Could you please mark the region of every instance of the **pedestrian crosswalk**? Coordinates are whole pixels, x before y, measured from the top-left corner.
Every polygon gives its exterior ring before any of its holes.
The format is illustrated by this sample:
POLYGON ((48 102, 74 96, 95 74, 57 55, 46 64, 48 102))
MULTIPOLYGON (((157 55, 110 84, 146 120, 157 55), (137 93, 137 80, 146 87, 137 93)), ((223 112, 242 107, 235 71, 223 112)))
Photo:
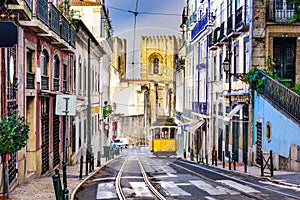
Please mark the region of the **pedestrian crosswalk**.
MULTIPOLYGON (((207 193, 205 198, 209 200, 215 199, 212 196, 225 195, 238 195, 242 193, 248 193, 246 194, 255 193, 260 193, 260 191, 248 186, 239 183, 231 180, 218 180, 218 182, 224 185, 224 186, 215 183, 209 182, 202 180, 190 180, 190 181, 178 183, 173 181, 160 181, 155 183, 160 185, 162 191, 164 192, 166 196, 192 196, 191 190, 188 191, 184 190, 190 186, 194 186, 194 190, 201 190, 203 194, 203 192, 207 193), (225 186, 229 186, 235 189, 230 189, 225 186)), ((108 183, 99 183, 98 186, 96 199, 107 199, 116 198, 116 190, 113 182, 108 183)), ((135 194, 136 197, 153 197, 153 195, 144 182, 129 182, 130 185, 135 194)))

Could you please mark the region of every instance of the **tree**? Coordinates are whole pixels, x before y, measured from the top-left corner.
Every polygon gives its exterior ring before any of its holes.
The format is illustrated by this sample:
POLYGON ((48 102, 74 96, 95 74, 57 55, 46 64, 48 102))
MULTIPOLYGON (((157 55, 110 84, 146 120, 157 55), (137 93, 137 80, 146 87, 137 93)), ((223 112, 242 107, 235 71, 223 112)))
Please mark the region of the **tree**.
POLYGON ((2 163, 3 171, 2 169, 3 190, 3 194, 7 193, 7 189, 8 189, 6 180, 6 156, 8 155, 16 152, 24 147, 25 147, 27 139, 28 139, 29 125, 28 125, 26 120, 23 116, 19 116, 16 112, 10 112, 8 116, 2 117, 0 120, 0 155, 2 159, 2 163))

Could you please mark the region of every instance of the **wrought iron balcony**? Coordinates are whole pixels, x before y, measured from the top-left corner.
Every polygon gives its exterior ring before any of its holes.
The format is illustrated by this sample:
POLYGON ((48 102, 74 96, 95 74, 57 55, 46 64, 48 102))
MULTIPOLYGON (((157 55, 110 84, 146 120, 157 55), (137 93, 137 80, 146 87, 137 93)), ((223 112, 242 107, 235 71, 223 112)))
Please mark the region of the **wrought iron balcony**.
POLYGON ((32 0, 16 0, 14 4, 14 1, 8 2, 7 8, 10 10, 16 10, 19 14, 19 20, 22 21, 30 21, 32 17, 33 5, 33 4, 32 0))
POLYGON ((235 26, 236 30, 242 30, 240 31, 247 30, 248 30, 249 26, 249 14, 248 16, 246 6, 242 6, 236 11, 235 26))
POLYGON ((231 35, 229 34, 233 33, 233 15, 232 15, 228 18, 227 23, 227 35, 231 35))
POLYGON ((260 71, 259 73, 260 77, 264 77, 264 86, 262 92, 263 95, 269 99, 280 108, 283 110, 299 123, 300 123, 300 95, 299 95, 279 82, 273 79, 262 72, 260 71))
POLYGON ((75 48, 76 40, 76 31, 74 27, 70 25, 69 32, 70 30, 70 36, 69 34, 70 38, 70 41, 69 42, 72 47, 75 48))
POLYGON ((44 90, 49 90, 49 78, 50 77, 43 75, 41 77, 41 89, 44 90))
POLYGON ((70 26, 67 19, 62 15, 61 16, 61 20, 60 33, 61 37, 64 41, 69 42, 69 30, 70 26))
POLYGON ((209 13, 207 13, 201 17, 198 21, 194 27, 191 32, 191 38, 194 39, 200 32, 204 30, 211 18, 211 14, 209 13))
POLYGON ((37 18, 43 22, 44 24, 48 25, 49 21, 48 3, 48 1, 46 0, 36 0, 36 14, 37 18))
POLYGON ((275 22, 284 23, 288 23, 289 19, 293 16, 294 16, 294 9, 295 5, 292 3, 287 3, 284 1, 280 1, 276 2, 272 1, 266 4, 266 18, 267 22, 275 22))
POLYGON ((59 78, 53 78, 53 90, 55 91, 59 91, 59 78))
POLYGON ((56 34, 60 35, 60 12, 50 1, 49 3, 49 19, 50 29, 56 33, 56 34))
POLYGON ((206 115, 207 113, 207 103, 205 102, 192 102, 192 110, 193 112, 206 115))
POLYGON ((35 87, 35 74, 31 72, 27 72, 26 75, 27 73, 26 84, 26 88, 29 89, 34 89, 35 87))

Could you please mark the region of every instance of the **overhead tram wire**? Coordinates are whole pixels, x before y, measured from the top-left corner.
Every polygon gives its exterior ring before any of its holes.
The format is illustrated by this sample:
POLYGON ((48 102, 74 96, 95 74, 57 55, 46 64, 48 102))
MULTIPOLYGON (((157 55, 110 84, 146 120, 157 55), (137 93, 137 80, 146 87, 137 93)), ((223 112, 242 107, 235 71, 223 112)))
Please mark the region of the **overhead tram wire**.
POLYGON ((118 10, 123 12, 127 12, 135 14, 135 12, 137 16, 137 14, 144 15, 160 15, 175 16, 182 16, 181 14, 167 13, 151 12, 140 12, 128 10, 115 7, 109 6, 105 6, 108 8, 118 10))
MULTIPOLYGON (((136 20, 138 13, 137 11, 138 7, 138 1, 140 0, 136 0, 136 3, 135 12, 129 11, 127 12, 132 12, 134 15, 134 27, 133 32, 134 30, 133 37, 133 50, 135 49, 136 32, 136 20)), ((135 51, 133 51, 132 59, 132 71, 133 75, 132 75, 134 79, 134 69, 135 55, 135 51)))

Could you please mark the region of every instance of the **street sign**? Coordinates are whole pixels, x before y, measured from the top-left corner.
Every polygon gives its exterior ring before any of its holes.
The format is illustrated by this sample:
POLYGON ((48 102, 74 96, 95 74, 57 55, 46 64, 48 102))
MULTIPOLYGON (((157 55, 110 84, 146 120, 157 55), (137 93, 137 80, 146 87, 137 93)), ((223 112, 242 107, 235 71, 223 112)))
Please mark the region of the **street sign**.
POLYGON ((109 124, 104 124, 104 128, 105 130, 109 130, 109 124))
POLYGON ((17 45, 18 39, 18 29, 16 25, 12 22, 6 21, 0 21, 0 48, 5 47, 13 47, 16 43, 17 45))
POLYGON ((66 115, 66 114, 70 116, 75 116, 76 114, 76 96, 74 95, 56 95, 56 107, 55 114, 58 115, 66 115))

